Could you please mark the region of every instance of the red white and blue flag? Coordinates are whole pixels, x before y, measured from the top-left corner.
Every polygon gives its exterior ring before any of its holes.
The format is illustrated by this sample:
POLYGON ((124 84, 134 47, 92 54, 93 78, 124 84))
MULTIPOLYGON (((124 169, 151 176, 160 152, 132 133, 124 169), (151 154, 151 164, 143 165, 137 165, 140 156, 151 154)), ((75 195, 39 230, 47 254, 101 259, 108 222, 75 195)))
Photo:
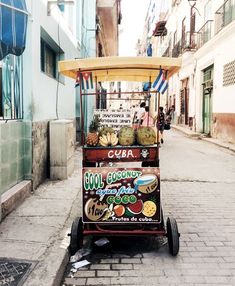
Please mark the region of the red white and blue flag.
POLYGON ((88 89, 92 89, 93 87, 93 85, 92 72, 81 72, 83 73, 77 72, 76 83, 75 82, 75 87, 79 86, 81 83, 81 85, 82 90, 88 89))
POLYGON ((162 93, 162 94, 166 91, 168 87, 168 83, 165 77, 165 70, 164 72, 161 68, 159 74, 157 77, 152 86, 156 91, 162 93))

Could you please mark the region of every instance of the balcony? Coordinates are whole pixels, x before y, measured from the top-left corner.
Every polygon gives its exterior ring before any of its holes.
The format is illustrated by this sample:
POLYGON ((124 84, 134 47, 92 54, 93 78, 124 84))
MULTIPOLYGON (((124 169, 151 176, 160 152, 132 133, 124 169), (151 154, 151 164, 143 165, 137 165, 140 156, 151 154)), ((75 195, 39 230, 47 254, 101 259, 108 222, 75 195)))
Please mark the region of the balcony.
POLYGON ((212 25, 213 21, 212 20, 208 20, 202 27, 198 32, 198 48, 197 46, 198 50, 200 48, 207 42, 211 39, 212 35, 212 25))
POLYGON ((154 30, 152 36, 159 37, 159 36, 163 37, 161 36, 166 36, 167 34, 167 30, 165 26, 166 25, 166 21, 161 21, 157 22, 154 30))
POLYGON ((185 37, 186 38, 182 39, 182 51, 193 51, 197 50, 198 46, 198 34, 197 32, 191 33, 193 32, 186 32, 185 37))
POLYGON ((176 43, 178 44, 175 44, 172 50, 172 57, 179 57, 181 55, 182 49, 181 44, 181 40, 176 43))
POLYGON ((216 34, 220 31, 226 26, 234 20, 235 20, 235 0, 227 0, 217 11, 215 14, 215 34, 216 34))
POLYGON ((170 47, 167 47, 167 48, 162 55, 162 57, 170 57, 170 47))

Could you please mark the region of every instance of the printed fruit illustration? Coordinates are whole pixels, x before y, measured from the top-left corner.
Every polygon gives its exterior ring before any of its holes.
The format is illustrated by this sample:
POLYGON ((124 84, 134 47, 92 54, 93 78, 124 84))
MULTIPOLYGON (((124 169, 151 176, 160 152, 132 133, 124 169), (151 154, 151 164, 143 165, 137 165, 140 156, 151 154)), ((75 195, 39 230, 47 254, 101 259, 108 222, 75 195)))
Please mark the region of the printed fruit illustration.
POLYGON ((133 145, 135 140, 135 133, 133 128, 129 127, 122 127, 119 132, 118 138, 119 140, 119 144, 123 146, 133 145))
POLYGON ((102 127, 99 132, 99 136, 107 135, 107 133, 111 133, 109 134, 114 133, 115 133, 115 130, 113 128, 109 127, 102 127))
POLYGON ((117 135, 116 133, 109 133, 108 131, 107 135, 103 134, 102 136, 99 136, 99 144, 102 146, 116 146, 118 144, 118 140, 117 135))
POLYGON ((156 176, 157 175, 151 174, 145 174, 135 179, 134 182, 135 188, 138 189, 139 192, 147 194, 151 193, 157 189, 158 184, 158 180, 156 176))
POLYGON ((101 218, 102 221, 106 221, 107 220, 114 215, 113 208, 113 204, 109 205, 105 210, 104 208, 104 214, 101 218))
POLYGON ((156 204, 152 201, 145 201, 143 205, 143 212, 142 210, 143 215, 147 217, 151 217, 154 216, 157 210, 157 208, 156 204))
POLYGON ((98 134, 96 133, 90 133, 92 132, 88 133, 86 140, 86 142, 88 146, 95 146, 97 145, 99 140, 98 139, 98 134))
POLYGON ((88 199, 85 205, 84 210, 86 215, 89 220, 93 221, 97 221, 103 217, 106 209, 107 209, 108 205, 106 203, 102 202, 95 198, 91 198, 89 199, 88 199))
POLYGON ((143 202, 142 200, 138 200, 136 203, 128 205, 127 208, 128 211, 134 215, 137 214, 141 213, 143 209, 143 202))
POLYGON ((137 142, 141 145, 151 145, 155 143, 156 139, 156 135, 154 129, 150 127, 139 127, 137 131, 137 142))
POLYGON ((116 205, 114 208, 114 212, 117 217, 120 217, 124 215, 125 211, 125 207, 122 205, 116 205))

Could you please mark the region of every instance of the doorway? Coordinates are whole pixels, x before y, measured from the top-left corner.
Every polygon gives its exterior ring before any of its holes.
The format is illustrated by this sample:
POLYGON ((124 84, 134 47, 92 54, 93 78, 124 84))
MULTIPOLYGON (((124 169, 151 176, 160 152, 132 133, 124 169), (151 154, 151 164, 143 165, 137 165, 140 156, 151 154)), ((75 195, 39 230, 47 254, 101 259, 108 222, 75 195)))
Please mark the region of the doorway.
POLYGON ((187 78, 181 82, 182 86, 180 93, 181 93, 180 96, 180 123, 183 124, 188 125, 189 120, 188 116, 189 100, 189 88, 188 86, 189 78, 187 78))
POLYGON ((211 135, 212 119, 212 105, 213 85, 213 66, 211 66, 203 71, 203 84, 202 82, 203 90, 202 114, 203 126, 203 133, 209 135, 211 135))

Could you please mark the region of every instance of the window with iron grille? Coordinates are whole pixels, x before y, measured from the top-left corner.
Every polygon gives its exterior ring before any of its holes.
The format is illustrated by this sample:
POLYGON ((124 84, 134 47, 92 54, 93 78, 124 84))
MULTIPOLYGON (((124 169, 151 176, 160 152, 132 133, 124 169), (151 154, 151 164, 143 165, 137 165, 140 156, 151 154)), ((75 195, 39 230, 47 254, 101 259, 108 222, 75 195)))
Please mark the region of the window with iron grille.
POLYGON ((232 61, 224 65, 223 74, 223 86, 225 86, 234 85, 235 83, 235 60, 233 61, 232 61))
POLYGON ((42 38, 41 40, 41 70, 51 77, 56 78, 56 53, 42 38))
MULTIPOLYGON (((57 44, 55 40, 48 34, 46 30, 44 30, 41 26, 40 37, 40 49, 41 71, 43 72, 50 77, 51 77, 57 80, 62 83, 64 83, 64 76, 60 75, 58 71, 58 61, 63 60, 64 58, 64 52, 60 46, 60 42, 57 44)), ((59 30, 58 28, 58 32, 59 34, 59 30)), ((59 35, 58 33, 58 37, 59 39, 59 35)))
POLYGON ((7 55, 2 61, 0 67, 0 120, 10 120, 23 119, 23 75, 22 56, 7 55))

